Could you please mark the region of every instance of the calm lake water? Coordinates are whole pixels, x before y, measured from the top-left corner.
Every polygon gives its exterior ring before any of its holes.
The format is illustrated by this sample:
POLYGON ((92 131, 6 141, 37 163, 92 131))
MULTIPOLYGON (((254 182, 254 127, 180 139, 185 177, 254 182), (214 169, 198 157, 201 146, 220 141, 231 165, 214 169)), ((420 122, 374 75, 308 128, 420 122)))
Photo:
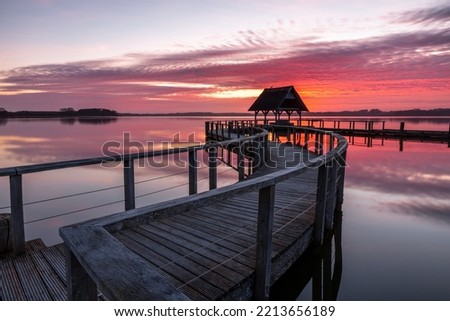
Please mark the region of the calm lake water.
MULTIPOLYGON (((375 140, 369 149, 360 137, 348 150, 342 230, 343 270, 337 300, 450 300, 450 191, 450 150, 446 144, 411 142, 404 142, 403 151, 399 152, 399 142, 394 140, 375 140)), ((208 118, 189 118, 183 119, 167 118, 130 118, 72 121, 56 119, 12 119, 0 122, 0 168, 62 160, 101 156, 103 145, 110 140, 120 142, 124 152, 137 151, 141 143, 147 149, 181 145, 204 141, 204 122, 208 118)), ((123 210, 122 173, 121 167, 102 168, 98 165, 23 175, 26 231, 26 239, 41 238, 49 245, 60 242, 57 231, 58 227, 123 210)), ((186 168, 174 166, 172 159, 166 164, 161 160, 159 169, 147 165, 136 169, 136 181, 137 207, 185 195, 188 191, 186 168)), ((406 119, 406 129, 448 130, 450 119, 406 119)), ((0 212, 9 212, 8 177, 0 177, 0 212)), ((237 172, 226 167, 219 167, 219 187, 237 181, 237 172)), ((298 291, 292 299, 311 300, 311 281, 303 291, 298 291)), ((386 128, 399 128, 400 119, 386 119, 386 128)), ((199 181, 199 191, 206 190, 208 179, 199 181)), ((199 170, 199 178, 207 177, 207 170, 199 170)))

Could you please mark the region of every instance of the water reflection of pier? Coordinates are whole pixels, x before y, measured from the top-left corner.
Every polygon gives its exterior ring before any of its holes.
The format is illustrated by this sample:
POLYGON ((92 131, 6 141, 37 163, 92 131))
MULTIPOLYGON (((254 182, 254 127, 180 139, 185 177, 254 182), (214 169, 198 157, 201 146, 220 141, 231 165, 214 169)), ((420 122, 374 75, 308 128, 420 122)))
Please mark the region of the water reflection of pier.
POLYGON ((297 126, 302 126, 318 128, 323 130, 336 132, 347 137, 350 144, 359 144, 354 138, 363 138, 363 144, 369 147, 373 146, 374 139, 380 139, 383 146, 385 140, 399 140, 399 150, 403 151, 404 141, 411 141, 429 142, 440 143, 447 143, 450 149, 450 123, 448 131, 421 130, 407 129, 403 121, 399 123, 399 128, 386 128, 386 120, 355 120, 311 119, 297 120, 297 126))
POLYGON ((333 229, 326 231, 323 244, 317 248, 311 249, 303 254, 291 268, 272 286, 271 293, 271 300, 283 301, 292 300, 298 300, 300 295, 308 300, 317 300, 332 301, 337 300, 342 274, 343 259, 342 242, 342 212, 335 212, 333 229), (310 290, 309 294, 304 292, 310 290))

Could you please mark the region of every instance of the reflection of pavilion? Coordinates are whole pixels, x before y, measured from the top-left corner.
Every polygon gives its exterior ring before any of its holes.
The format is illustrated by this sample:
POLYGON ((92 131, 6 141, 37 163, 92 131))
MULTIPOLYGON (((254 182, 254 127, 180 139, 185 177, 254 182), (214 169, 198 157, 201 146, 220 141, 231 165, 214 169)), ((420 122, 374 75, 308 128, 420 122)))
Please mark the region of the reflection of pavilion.
POLYGON ((276 123, 284 123, 289 124, 292 114, 296 112, 299 117, 300 122, 301 120, 301 111, 308 111, 308 109, 293 86, 289 86, 285 87, 266 88, 254 102, 248 110, 254 112, 255 122, 256 122, 260 112, 264 116, 263 121, 264 125, 268 123, 267 117, 270 112, 274 113, 276 123), (284 112, 287 116, 287 120, 282 120, 281 118, 284 112))
POLYGON ((330 301, 337 300, 340 285, 341 281, 343 260, 341 241, 342 241, 342 212, 335 212, 333 230, 326 231, 323 243, 320 247, 313 249, 301 257, 271 289, 271 299, 284 301, 297 299, 307 287, 310 282, 312 282, 311 299, 316 300, 330 301))

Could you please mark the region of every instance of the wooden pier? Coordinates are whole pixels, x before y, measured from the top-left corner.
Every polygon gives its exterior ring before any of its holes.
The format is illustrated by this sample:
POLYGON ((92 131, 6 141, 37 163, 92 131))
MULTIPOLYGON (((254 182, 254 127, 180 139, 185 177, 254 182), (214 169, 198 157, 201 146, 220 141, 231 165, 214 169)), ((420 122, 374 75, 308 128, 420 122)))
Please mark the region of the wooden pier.
POLYGON ((448 131, 419 130, 415 129, 407 129, 404 122, 401 121, 398 128, 386 128, 386 120, 348 120, 316 119, 304 119, 301 121, 297 121, 297 126, 302 126, 318 128, 322 130, 335 132, 351 139, 355 137, 361 137, 368 138, 368 140, 376 138, 385 139, 397 139, 403 141, 411 141, 432 142, 447 143, 450 148, 450 122, 448 131))
MULTIPOLYGON (((313 137, 327 143, 313 151, 293 144, 281 144, 268 141, 269 133, 249 123, 225 128, 220 122, 207 124, 207 136, 215 138, 216 142, 206 144, 202 149, 208 152, 210 163, 210 191, 196 194, 195 171, 189 177, 191 195, 179 199, 139 208, 132 208, 120 213, 62 228, 60 233, 65 245, 28 251, 26 255, 1 259, 1 279, 0 295, 3 300, 59 300, 65 298, 73 300, 96 300, 100 297, 110 300, 232 300, 267 299, 270 287, 308 247, 322 244, 325 230, 333 227, 333 212, 342 204, 347 142, 341 136, 318 130, 307 132, 300 128, 292 127, 292 133, 303 140, 313 137), (216 161, 228 153, 234 153, 240 182, 217 189, 216 161), (33 279, 47 290, 28 291, 31 281, 22 270, 25 265, 29 271, 39 271, 33 279), (62 275, 62 259, 64 246, 66 275, 62 275), (31 264, 17 263, 31 257, 31 264), (53 251, 53 262, 47 251, 53 251), (44 268, 54 265, 58 268, 44 268)), ((192 167, 196 166, 195 156, 191 156, 188 161, 192 167)))

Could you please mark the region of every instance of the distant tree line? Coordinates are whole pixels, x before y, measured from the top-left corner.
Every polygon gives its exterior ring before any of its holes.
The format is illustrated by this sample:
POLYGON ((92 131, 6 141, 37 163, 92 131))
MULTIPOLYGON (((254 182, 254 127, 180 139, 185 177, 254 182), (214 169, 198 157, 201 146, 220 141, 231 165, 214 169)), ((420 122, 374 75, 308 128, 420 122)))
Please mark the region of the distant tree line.
POLYGON ((119 116, 118 112, 114 110, 102 108, 88 108, 76 110, 70 107, 68 108, 62 108, 58 111, 25 111, 9 112, 4 108, 0 108, 0 117, 72 117, 95 116, 119 116))

